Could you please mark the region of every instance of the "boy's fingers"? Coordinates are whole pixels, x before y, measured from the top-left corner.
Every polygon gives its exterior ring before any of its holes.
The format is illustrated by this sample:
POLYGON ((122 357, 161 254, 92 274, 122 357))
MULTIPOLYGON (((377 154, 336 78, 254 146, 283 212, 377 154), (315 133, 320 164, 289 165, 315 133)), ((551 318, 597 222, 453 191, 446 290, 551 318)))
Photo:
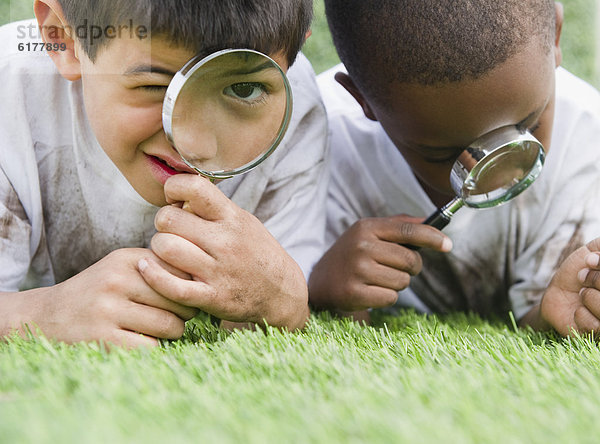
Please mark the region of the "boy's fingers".
POLYGON ((381 224, 377 225, 375 233, 380 239, 400 244, 432 249, 437 251, 448 252, 452 249, 452 241, 447 236, 437 229, 430 226, 414 222, 421 219, 409 218, 406 216, 394 216, 387 218, 381 218, 381 224))
POLYGON ((163 311, 172 313, 184 321, 190 320, 191 319, 198 314, 197 308, 184 306, 174 301, 168 299, 157 293, 149 298, 148 291, 137 295, 131 298, 131 301, 141 306, 152 307, 163 311))
POLYGON ((184 329, 184 321, 174 314, 154 307, 139 304, 134 308, 136 316, 131 316, 131 313, 125 313, 128 315, 119 320, 119 327, 127 330, 156 338, 169 339, 178 339, 183 335, 184 329))
POLYGON ((586 255, 585 260, 586 265, 592 269, 596 270, 600 270, 600 255, 597 253, 590 253, 586 255))
POLYGON ((160 344, 156 338, 126 329, 120 328, 116 328, 113 332, 103 335, 102 339, 94 340, 98 343, 102 343, 108 350, 115 348, 120 348, 131 349, 141 347, 155 347, 160 344))
POLYGON ((392 289, 371 285, 365 285, 364 290, 364 295, 368 303, 362 307, 357 308, 353 311, 369 308, 385 308, 394 305, 398 299, 398 292, 392 289))
POLYGON ((580 294, 581 295, 583 304, 595 317, 600 318, 600 291, 592 288, 583 288, 580 294))
POLYGON ((160 344, 156 338, 138 333, 133 331, 127 330, 121 330, 122 340, 119 344, 114 344, 121 347, 131 348, 146 347, 156 347, 160 344))
POLYGON ((173 234, 188 240, 205 251, 208 255, 212 256, 215 249, 221 245, 220 238, 222 235, 222 227, 213 222, 207 221, 197 215, 172 206, 167 206, 160 209, 155 216, 155 227, 159 233, 164 233, 173 234))
POLYGON ((596 332, 600 332, 600 321, 586 306, 581 306, 576 309, 574 315, 574 320, 576 325, 579 332, 584 333, 596 332))
POLYGON ((212 270, 215 260, 202 249, 190 241, 178 235, 167 233, 156 233, 151 240, 151 247, 153 251, 159 258, 187 274, 202 278, 202 272, 208 273, 212 270))
POLYGON ((370 286, 382 287, 386 289, 390 289, 396 291, 404 290, 410 283, 410 275, 406 272, 378 264, 372 264, 364 276, 361 276, 361 281, 370 286))
MULTIPOLYGON (((164 311, 169 312, 174 314, 184 321, 191 319, 199 313, 196 308, 182 305, 164 296, 151 287, 149 288, 143 277, 140 267, 144 267, 147 262, 153 261, 157 267, 162 268, 162 265, 157 265, 161 262, 158 258, 154 257, 152 259, 144 258, 139 260, 137 266, 137 270, 142 276, 139 288, 132 289, 129 293, 129 300, 137 305, 142 305, 155 308, 164 311)), ((185 273, 180 273, 184 278, 178 277, 180 279, 192 279, 185 273)), ((170 272, 165 270, 165 272, 171 275, 170 272)))
POLYGON ((422 268, 422 259, 419 253, 406 247, 395 243, 387 242, 378 242, 377 244, 372 246, 373 250, 371 254, 372 258, 378 263, 395 269, 404 271, 408 273, 412 276, 415 276, 421 272, 422 268))
POLYGON ((178 174, 168 179, 164 188, 167 201, 171 203, 180 202, 188 202, 191 209, 194 213, 203 218, 211 221, 224 219, 232 211, 231 202, 218 188, 207 179, 198 175, 188 174, 178 174))
POLYGON ((600 237, 598 237, 587 243, 585 247, 591 252, 596 252, 600 253, 600 237))
POLYGON ((581 282, 582 286, 586 287, 595 288, 600 290, 600 271, 592 270, 587 268, 579 271, 577 275, 579 281, 581 282))
POLYGON ((158 293, 184 306, 199 308, 211 314, 218 315, 217 313, 211 313, 210 308, 215 304, 216 292, 211 286, 205 283, 197 281, 182 280, 169 273, 152 260, 141 260, 139 264, 139 270, 147 284, 151 287, 158 293))

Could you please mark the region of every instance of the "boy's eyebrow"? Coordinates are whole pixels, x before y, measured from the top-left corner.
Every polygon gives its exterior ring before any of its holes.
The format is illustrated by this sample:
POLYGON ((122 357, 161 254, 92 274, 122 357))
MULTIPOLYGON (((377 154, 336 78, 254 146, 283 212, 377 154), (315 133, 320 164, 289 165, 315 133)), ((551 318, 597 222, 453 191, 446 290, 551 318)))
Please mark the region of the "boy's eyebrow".
MULTIPOLYGON (((163 68, 150 65, 139 65, 127 70, 123 75, 130 76, 145 74, 163 74, 171 77, 175 77, 175 72, 163 68)), ((250 68, 241 68, 227 72, 226 75, 248 75, 269 69, 275 67, 271 61, 267 61, 263 63, 250 68)))
POLYGON ((175 76, 175 72, 170 71, 170 70, 150 65, 139 65, 134 67, 127 70, 123 75, 136 75, 149 73, 154 74, 162 74, 167 75, 171 77, 175 76))
POLYGON ((242 68, 237 70, 233 70, 227 73, 229 75, 246 75, 255 73, 271 68, 275 68, 274 64, 273 63, 269 61, 265 61, 265 62, 259 65, 257 65, 251 68, 245 69, 247 68, 242 68))

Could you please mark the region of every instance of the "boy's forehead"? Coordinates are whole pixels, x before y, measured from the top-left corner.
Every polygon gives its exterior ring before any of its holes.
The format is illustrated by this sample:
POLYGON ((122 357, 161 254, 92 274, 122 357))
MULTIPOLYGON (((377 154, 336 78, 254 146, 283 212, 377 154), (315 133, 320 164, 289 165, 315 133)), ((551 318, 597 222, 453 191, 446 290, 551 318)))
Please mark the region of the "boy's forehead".
POLYGON ((473 139, 501 126, 518 124, 543 110, 552 96, 554 85, 554 60, 550 54, 540 54, 539 47, 535 45, 525 49, 479 79, 428 86, 416 84, 389 83, 387 96, 376 106, 382 121, 401 129, 404 134, 414 133, 419 140, 428 139, 427 144, 434 146, 455 137, 457 144, 471 141, 460 138, 473 139))
POLYGON ((192 50, 177 45, 165 38, 158 36, 154 36, 144 39, 124 37, 114 39, 99 50, 98 55, 91 68, 96 74, 122 75, 141 70, 141 66, 160 72, 176 72, 195 55, 192 50))
MULTIPOLYGON (((99 52, 97 59, 93 64, 95 73, 115 75, 128 75, 140 73, 162 73, 172 75, 182 68, 185 64, 197 55, 195 52, 160 35, 145 39, 117 38, 99 52)), ((268 55, 281 66, 283 70, 287 70, 287 59, 283 52, 268 55)), ((205 55, 209 55, 208 51, 205 55)))

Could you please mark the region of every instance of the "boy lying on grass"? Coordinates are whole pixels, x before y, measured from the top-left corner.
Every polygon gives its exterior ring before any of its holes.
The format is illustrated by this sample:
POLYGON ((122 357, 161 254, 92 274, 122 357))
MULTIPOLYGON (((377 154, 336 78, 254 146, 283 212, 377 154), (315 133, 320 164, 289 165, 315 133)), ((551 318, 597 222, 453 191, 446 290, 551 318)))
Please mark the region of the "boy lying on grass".
POLYGON ((542 329, 552 327, 565 335, 572 326, 581 331, 599 328, 600 295, 590 290, 579 295, 578 269, 584 268, 585 251, 577 252, 578 271, 567 261, 543 296, 555 272, 571 253, 600 234, 599 180, 600 176, 600 93, 561 67, 560 33, 563 20, 562 6, 550 0, 461 0, 449 2, 429 0, 326 0, 326 12, 337 50, 345 66, 338 66, 318 78, 329 116, 332 135, 332 175, 328 199, 327 239, 330 247, 314 269, 309 281, 310 301, 315 307, 349 312, 399 305, 427 312, 474 311, 482 316, 506 316, 511 309, 520 324, 542 329), (453 163, 470 143, 493 130, 509 126, 531 132, 545 147, 547 159, 540 177, 529 189, 506 205, 486 210, 461 209, 443 233, 420 222, 455 196, 448 180, 453 163), (572 322, 583 306, 590 308, 589 322, 572 322), (569 297, 558 296, 564 286, 569 286, 569 297))
POLYGON ((311 68, 304 56, 296 57, 309 29, 312 13, 311 0, 249 0, 241 8, 238 1, 154 0, 36 0, 34 8, 42 40, 52 45, 49 54, 16 49, 35 28, 24 22, 4 26, 1 34, 0 78, 3 85, 0 133, 0 300, 0 337, 29 328, 62 342, 103 341, 126 346, 155 345, 158 338, 176 339, 182 335, 185 322, 200 310, 232 322, 249 322, 296 329, 304 326, 309 312, 305 276, 318 256, 324 228, 324 189, 325 115, 311 68), (163 97, 174 74, 195 55, 227 48, 250 48, 271 56, 287 72, 295 94, 295 108, 286 139, 267 161, 249 174, 214 185, 187 169, 165 137, 161 117, 163 97), (194 213, 187 212, 172 203, 188 201, 194 213), (104 30, 101 35, 91 31, 92 25, 104 30))

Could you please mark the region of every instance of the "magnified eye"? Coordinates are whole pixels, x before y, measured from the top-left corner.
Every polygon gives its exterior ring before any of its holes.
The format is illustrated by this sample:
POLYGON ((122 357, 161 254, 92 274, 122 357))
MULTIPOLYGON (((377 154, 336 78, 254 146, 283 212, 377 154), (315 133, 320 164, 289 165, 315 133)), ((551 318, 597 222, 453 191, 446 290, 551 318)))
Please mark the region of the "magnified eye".
POLYGON ((241 100, 248 102, 254 102, 260 99, 266 92, 264 85, 257 83, 237 83, 232 85, 231 85, 224 89, 224 94, 232 97, 236 99, 241 100))

